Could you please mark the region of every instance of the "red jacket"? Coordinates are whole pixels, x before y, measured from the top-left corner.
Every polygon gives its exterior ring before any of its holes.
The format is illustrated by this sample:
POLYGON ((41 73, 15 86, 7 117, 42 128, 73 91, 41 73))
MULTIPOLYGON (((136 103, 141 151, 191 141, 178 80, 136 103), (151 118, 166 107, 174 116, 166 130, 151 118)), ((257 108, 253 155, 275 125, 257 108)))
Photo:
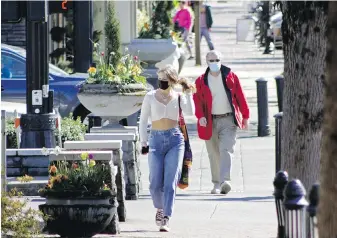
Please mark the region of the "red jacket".
MULTIPOLYGON (((195 114, 198 120, 198 132, 200 139, 207 140, 211 139, 212 133, 212 96, 211 91, 208 85, 208 79, 209 67, 205 73, 199 77, 196 81, 196 92, 193 96, 194 101, 196 110, 195 109, 195 114), (207 126, 203 127, 199 125, 199 118, 205 117, 207 121, 207 126)), ((241 87, 240 82, 237 76, 227 67, 222 65, 221 68, 221 73, 223 80, 224 86, 224 90, 226 90, 227 96, 232 108, 232 110, 234 113, 234 122, 239 128, 243 127, 242 119, 249 119, 249 110, 246 98, 241 87)))

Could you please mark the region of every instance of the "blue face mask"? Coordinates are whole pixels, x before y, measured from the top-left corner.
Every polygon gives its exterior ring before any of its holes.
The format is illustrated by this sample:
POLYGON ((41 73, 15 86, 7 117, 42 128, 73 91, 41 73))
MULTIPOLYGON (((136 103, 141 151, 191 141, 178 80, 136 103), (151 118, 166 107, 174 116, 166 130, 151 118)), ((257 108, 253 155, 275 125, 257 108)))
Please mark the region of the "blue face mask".
POLYGON ((209 63, 209 65, 210 71, 215 72, 219 72, 221 67, 221 63, 219 62, 211 62, 213 63, 209 63))

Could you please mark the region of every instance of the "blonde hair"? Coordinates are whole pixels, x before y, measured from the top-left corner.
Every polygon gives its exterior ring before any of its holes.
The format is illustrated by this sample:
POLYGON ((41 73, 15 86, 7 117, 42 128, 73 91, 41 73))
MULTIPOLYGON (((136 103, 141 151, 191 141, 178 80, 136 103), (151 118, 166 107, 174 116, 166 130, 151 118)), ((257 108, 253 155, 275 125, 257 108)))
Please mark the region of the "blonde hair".
POLYGON ((189 83, 186 78, 179 78, 177 71, 176 71, 172 65, 168 65, 163 68, 159 69, 160 70, 156 73, 159 74, 164 74, 169 82, 174 85, 176 84, 180 84, 185 92, 186 89, 187 90, 194 90, 194 85, 189 83))

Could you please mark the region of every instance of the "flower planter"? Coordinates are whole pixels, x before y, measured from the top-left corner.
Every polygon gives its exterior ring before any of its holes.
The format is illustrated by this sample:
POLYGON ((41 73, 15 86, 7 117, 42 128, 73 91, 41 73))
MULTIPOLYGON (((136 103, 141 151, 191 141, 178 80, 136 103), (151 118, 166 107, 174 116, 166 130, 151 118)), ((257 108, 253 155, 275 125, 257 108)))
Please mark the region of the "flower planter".
POLYGON ((171 39, 136 39, 132 40, 128 47, 129 51, 134 55, 138 55, 140 60, 148 63, 149 64, 153 64, 153 65, 169 57, 177 48, 178 47, 176 43, 171 39))
POLYGON ((91 237, 105 230, 116 214, 116 205, 109 202, 109 198, 89 198, 87 199, 83 198, 79 199, 73 198, 74 199, 51 198, 47 198, 45 204, 38 206, 41 212, 49 217, 46 223, 45 229, 51 234, 57 234, 63 237, 91 237))
POLYGON ((104 120, 109 120, 109 124, 103 127, 120 127, 119 122, 120 120, 129 116, 140 110, 144 97, 148 90, 144 85, 140 84, 132 84, 118 88, 116 85, 83 84, 77 96, 82 104, 84 106, 96 116, 100 117, 104 120))

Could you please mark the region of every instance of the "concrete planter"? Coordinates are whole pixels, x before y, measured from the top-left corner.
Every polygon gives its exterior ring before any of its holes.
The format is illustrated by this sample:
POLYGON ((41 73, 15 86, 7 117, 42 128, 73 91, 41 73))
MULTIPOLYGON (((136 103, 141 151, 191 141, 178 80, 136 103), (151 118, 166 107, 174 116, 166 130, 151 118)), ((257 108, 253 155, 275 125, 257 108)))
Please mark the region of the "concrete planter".
POLYGON ((95 199, 91 198, 87 200, 83 199, 62 199, 55 198, 47 200, 46 204, 38 205, 41 212, 49 217, 46 223, 45 229, 51 234, 57 234, 63 237, 91 237, 105 230, 113 219, 116 213, 116 204, 109 204, 109 198, 105 199, 99 198, 95 199))
POLYGON ((129 48, 129 52, 134 55, 138 55, 140 60, 146 62, 150 64, 155 64, 169 57, 178 47, 176 43, 171 39, 135 39, 133 40, 132 40, 128 47, 129 48))
POLYGON ((99 85, 83 84, 77 96, 82 104, 96 116, 101 117, 104 121, 108 120, 109 124, 104 127, 119 127, 119 122, 120 120, 129 116, 140 110, 144 97, 148 90, 144 85, 140 84, 129 85, 121 87, 119 87, 112 85, 99 85))

